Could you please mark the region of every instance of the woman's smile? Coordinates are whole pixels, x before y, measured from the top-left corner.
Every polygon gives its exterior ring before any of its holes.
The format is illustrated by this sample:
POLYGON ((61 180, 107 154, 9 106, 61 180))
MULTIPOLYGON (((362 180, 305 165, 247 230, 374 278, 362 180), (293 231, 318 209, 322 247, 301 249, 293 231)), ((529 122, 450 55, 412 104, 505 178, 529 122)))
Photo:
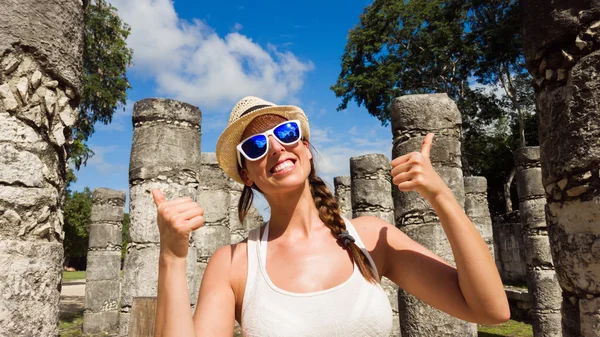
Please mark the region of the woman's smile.
POLYGON ((294 169, 296 165, 295 164, 296 161, 290 158, 286 158, 279 161, 278 162, 270 171, 271 172, 273 176, 280 176, 290 172, 294 169))

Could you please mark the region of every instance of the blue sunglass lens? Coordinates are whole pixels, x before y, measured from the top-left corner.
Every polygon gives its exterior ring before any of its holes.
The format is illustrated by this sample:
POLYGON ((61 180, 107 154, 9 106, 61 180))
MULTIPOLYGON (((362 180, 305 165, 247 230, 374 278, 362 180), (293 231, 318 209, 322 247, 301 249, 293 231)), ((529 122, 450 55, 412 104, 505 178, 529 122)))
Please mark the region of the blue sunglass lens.
POLYGON ((295 122, 288 122, 281 125, 274 129, 274 134, 280 141, 288 144, 294 142, 298 140, 300 135, 299 129, 299 125, 295 122))
POLYGON ((260 134, 250 138, 243 143, 241 147, 245 154, 252 159, 257 158, 264 154, 267 148, 267 139, 265 135, 260 134))

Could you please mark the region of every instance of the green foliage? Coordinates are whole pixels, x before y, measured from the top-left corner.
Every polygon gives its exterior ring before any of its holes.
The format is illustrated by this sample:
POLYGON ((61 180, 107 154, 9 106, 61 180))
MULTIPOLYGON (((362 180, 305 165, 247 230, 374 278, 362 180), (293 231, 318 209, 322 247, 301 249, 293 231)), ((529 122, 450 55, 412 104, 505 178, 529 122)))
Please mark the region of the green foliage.
POLYGON ((94 154, 87 146, 86 142, 93 133, 95 122, 109 124, 115 111, 126 103, 127 91, 130 87, 126 74, 127 67, 131 65, 132 57, 132 50, 126 46, 126 39, 130 33, 130 27, 118 17, 116 8, 109 4, 104 0, 95 0, 85 4, 84 21, 83 79, 83 93, 79 107, 79 118, 75 126, 73 136, 74 142, 69 151, 71 161, 77 170, 94 154))
POLYGON ((389 122, 390 106, 393 98, 407 94, 445 92, 452 98, 458 101, 468 93, 468 80, 475 58, 475 49, 467 40, 464 28, 468 12, 463 1, 433 0, 415 0, 409 1, 387 0, 376 0, 372 5, 366 8, 360 19, 360 24, 349 32, 348 40, 342 60, 342 70, 337 82, 331 89, 343 100, 337 110, 344 110, 353 98, 359 106, 364 105, 370 114, 376 117, 385 125, 389 122))
POLYGON ((67 194, 64 210, 64 229, 65 233, 64 246, 66 259, 68 264, 70 259, 83 258, 87 256, 89 226, 91 222, 92 192, 87 186, 82 192, 75 192, 67 194))
POLYGON ((395 97, 410 94, 446 92, 457 104, 463 117, 463 169, 467 175, 482 175, 488 178, 490 201, 492 213, 502 213, 504 209, 503 184, 514 166, 512 152, 524 143, 520 138, 521 133, 529 146, 537 144, 537 133, 535 123, 535 106, 530 78, 523 65, 518 1, 513 0, 376 0, 361 14, 359 24, 350 30, 345 51, 341 59, 341 71, 336 84, 330 87, 341 100, 338 110, 344 110, 352 99, 385 125, 389 124, 391 103, 395 97), (474 87, 475 81, 488 86, 488 90, 474 87), (500 89, 495 93, 489 91, 493 87, 500 89))

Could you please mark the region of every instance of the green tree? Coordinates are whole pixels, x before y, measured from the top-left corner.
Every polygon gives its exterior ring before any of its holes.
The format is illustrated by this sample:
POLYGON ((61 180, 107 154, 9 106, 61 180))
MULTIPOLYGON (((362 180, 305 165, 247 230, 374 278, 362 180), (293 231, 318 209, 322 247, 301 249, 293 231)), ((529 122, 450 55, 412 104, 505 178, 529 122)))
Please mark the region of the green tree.
POLYGON ((63 244, 65 252, 65 264, 70 265, 75 264, 81 270, 85 265, 85 259, 87 255, 89 226, 91 222, 92 192, 87 186, 82 192, 67 193, 64 209, 64 226, 65 236, 63 244))
POLYGON ((73 130, 73 143, 69 149, 69 153, 71 162, 77 170, 93 155, 93 151, 87 146, 86 142, 93 133, 95 122, 109 124, 115 111, 126 103, 127 91, 130 87, 126 74, 127 67, 131 65, 133 50, 127 47, 126 40, 130 33, 130 27, 119 18, 116 8, 109 4, 104 0, 85 0, 84 5, 84 39, 83 62, 83 93, 79 107, 79 118, 73 130))
POLYGON ((511 196, 505 193, 501 182, 506 181, 509 193, 514 175, 512 151, 525 144, 526 123, 534 112, 530 80, 522 64, 520 25, 517 2, 513 0, 376 0, 361 14, 359 24, 349 31, 347 46, 341 59, 341 71, 336 84, 330 87, 341 100, 338 110, 343 110, 352 99, 385 125, 389 123, 391 102, 396 97, 408 94, 445 92, 457 103, 463 117, 463 170, 468 174, 487 176, 490 187, 490 206, 495 213, 512 209, 511 196), (474 88, 475 81, 490 88, 496 87, 500 90, 495 93, 480 87, 474 88))

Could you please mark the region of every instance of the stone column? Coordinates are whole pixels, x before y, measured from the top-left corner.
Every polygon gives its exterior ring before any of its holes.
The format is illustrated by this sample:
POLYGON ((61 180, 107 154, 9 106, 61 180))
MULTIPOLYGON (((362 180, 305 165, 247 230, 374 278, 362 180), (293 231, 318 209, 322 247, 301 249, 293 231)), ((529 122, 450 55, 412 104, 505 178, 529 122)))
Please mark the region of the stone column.
POLYGON ((87 258, 86 279, 86 293, 83 332, 85 336, 92 335, 105 334, 113 336, 118 333, 118 320, 119 310, 118 306, 120 291, 120 277, 122 238, 122 223, 124 215, 124 208, 126 195, 124 191, 119 191, 103 188, 98 188, 93 191, 92 202, 91 222, 89 230, 89 245, 87 258))
MULTIPOLYGON (((157 214, 151 191, 156 188, 161 190, 168 200, 186 196, 196 200, 199 181, 199 171, 201 166, 200 149, 200 130, 201 112, 197 107, 177 101, 164 99, 144 99, 135 103, 133 111, 133 119, 134 129, 129 172, 130 194, 130 242, 127 247, 122 286, 120 329, 120 336, 127 336, 131 306, 133 302, 133 297, 150 296, 157 296, 159 245, 159 233, 156 221, 157 214)), ((196 279, 196 251, 191 240, 187 260, 188 289, 190 294, 190 300, 193 306, 197 298, 196 279)))
POLYGON ((343 216, 351 220, 352 216, 351 193, 351 181, 350 176, 339 176, 334 178, 335 197, 338 203, 342 216, 343 216))
POLYGON ((465 201, 465 211, 479 232, 486 243, 492 255, 495 256, 494 247, 492 226, 492 222, 487 199, 487 181, 485 177, 475 176, 471 176, 469 177, 464 177, 465 201))
POLYGON ((539 160, 540 156, 539 147, 524 147, 515 152, 515 162, 517 166, 517 187, 520 203, 519 207, 522 227, 521 234, 522 246, 521 253, 526 264, 527 282, 529 293, 533 298, 532 315, 534 336, 539 337, 562 336, 560 311, 562 298, 562 291, 557 280, 552 259, 545 218, 545 207, 546 203, 539 160))
POLYGON ((521 225, 519 211, 513 211, 513 212, 501 215, 494 218, 492 222, 496 264, 502 280, 506 284, 525 284, 526 272, 525 263, 522 255, 521 225))
POLYGON ((369 154, 362 156, 350 158, 351 192, 352 218, 366 215, 378 217, 391 224, 394 224, 394 211, 392 195, 391 170, 390 160, 382 154, 369 154))
MULTIPOLYGON (((378 217, 391 224, 394 224, 394 212, 392 194, 391 167, 389 159, 382 154, 369 154, 350 158, 350 179, 352 212, 353 218, 364 216, 371 216, 378 217)), ((400 323, 398 315, 398 286, 387 278, 382 277, 381 284, 387 294, 394 314, 393 321, 393 328, 390 336, 400 336, 400 323)), ((338 189, 336 184, 336 195, 338 189)))
POLYGON ((0 336, 58 336, 58 321, 63 255, 63 214, 68 148, 72 143, 71 130, 78 117, 77 109, 82 89, 83 9, 81 0, 52 1, 22 0, 0 0, 1 16, 0 23, 0 269, 2 273, 0 280, 0 336))
POLYGON ((193 232, 194 241, 197 251, 197 262, 198 278, 195 286, 196 292, 199 288, 202 277, 207 264, 210 257, 216 250, 222 246, 230 244, 232 235, 229 228, 230 222, 230 180, 225 175, 218 164, 215 153, 202 153, 201 157, 200 182, 197 197, 197 203, 205 210, 205 224, 199 229, 193 232))
MULTIPOLYGON (((428 132, 436 133, 431 150, 431 162, 438 173, 453 192, 460 205, 464 205, 465 197, 463 176, 461 162, 460 130, 461 116, 455 103, 445 94, 434 94, 430 95, 409 95, 396 98, 392 105, 391 120, 394 143, 391 157, 395 158, 416 151, 420 151, 423 139, 428 132)), ((454 264, 454 259, 448 240, 436 214, 430 204, 415 191, 406 193, 400 192, 395 188, 394 195, 396 226, 414 240, 432 251, 449 263, 454 264)), ((476 336, 476 325, 459 320, 425 304, 409 294, 401 290, 399 296, 400 323, 403 337, 430 336, 476 336)))
POLYGON ((600 151, 600 110, 597 105, 600 94, 600 2, 585 0, 524 0, 520 3, 523 22, 523 49, 527 67, 533 78, 539 123, 540 151, 542 178, 547 200, 546 219, 553 258, 559 283, 563 291, 562 324, 564 336, 597 336, 600 326, 600 179, 599 175, 600 151))

